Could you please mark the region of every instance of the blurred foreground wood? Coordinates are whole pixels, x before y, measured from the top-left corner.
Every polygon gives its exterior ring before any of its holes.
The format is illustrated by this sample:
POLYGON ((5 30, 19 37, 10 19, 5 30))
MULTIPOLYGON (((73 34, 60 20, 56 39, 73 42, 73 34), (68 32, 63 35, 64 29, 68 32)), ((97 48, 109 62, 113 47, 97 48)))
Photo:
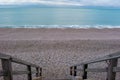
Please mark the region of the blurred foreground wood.
MULTIPOLYGON (((0 77, 3 76, 3 79, 6 80, 13 80, 13 75, 18 75, 27 74, 27 78, 28 80, 32 80, 32 75, 33 73, 36 74, 37 77, 41 76, 40 77, 42 76, 42 68, 37 65, 27 62, 23 60, 17 59, 19 58, 12 57, 12 56, 0 53, 0 57, 2 65, 2 69, 4 70, 0 70, 0 77), (18 64, 25 65, 27 68, 27 70, 23 71, 13 71, 12 68, 13 67, 12 64, 13 62, 18 64), (32 71, 32 68, 36 68, 36 70, 34 71, 32 71)), ((35 78, 37 79, 33 79, 36 80, 41 80, 41 78, 35 78)))
POLYGON ((107 73, 106 80, 116 80, 116 73, 120 72, 120 67, 118 65, 118 60, 120 57, 120 52, 115 52, 117 53, 113 53, 109 55, 107 55, 103 57, 96 59, 85 62, 71 66, 70 69, 70 75, 76 78, 76 80, 81 80, 79 79, 81 78, 77 77, 77 73, 78 71, 82 71, 83 72, 82 79, 85 80, 94 80, 92 79, 88 79, 88 72, 106 72, 107 73), (98 63, 99 62, 106 62, 107 63, 107 67, 101 68, 89 68, 88 64, 89 65, 94 63, 98 63), (82 69, 78 69, 77 70, 78 66, 82 66, 82 69))
POLYGON ((40 77, 37 77, 33 78, 33 80, 42 80, 42 78, 40 77))

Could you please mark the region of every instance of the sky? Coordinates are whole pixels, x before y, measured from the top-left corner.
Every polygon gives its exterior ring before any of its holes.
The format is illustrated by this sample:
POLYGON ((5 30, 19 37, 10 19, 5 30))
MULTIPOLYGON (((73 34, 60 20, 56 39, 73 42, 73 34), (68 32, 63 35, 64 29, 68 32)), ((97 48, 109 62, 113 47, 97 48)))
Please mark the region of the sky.
POLYGON ((82 6, 107 6, 120 7, 120 0, 0 0, 0 5, 15 5, 13 4, 17 5, 16 4, 18 5, 27 4, 31 3, 29 4, 34 3, 35 5, 35 3, 39 4, 37 3, 41 4, 54 5, 67 5, 82 6))

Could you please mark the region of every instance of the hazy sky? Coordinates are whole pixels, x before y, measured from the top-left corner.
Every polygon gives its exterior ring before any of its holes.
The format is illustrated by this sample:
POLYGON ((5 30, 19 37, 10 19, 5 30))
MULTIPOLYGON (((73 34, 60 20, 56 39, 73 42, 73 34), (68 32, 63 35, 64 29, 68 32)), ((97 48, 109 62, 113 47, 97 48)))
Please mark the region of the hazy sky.
POLYGON ((92 6, 116 6, 120 7, 120 0, 0 0, 0 4, 4 4, 2 5, 7 4, 21 4, 25 3, 23 4, 34 3, 38 3, 47 4, 50 5, 48 4, 53 5, 70 5, 85 6, 89 6, 87 5, 92 6))

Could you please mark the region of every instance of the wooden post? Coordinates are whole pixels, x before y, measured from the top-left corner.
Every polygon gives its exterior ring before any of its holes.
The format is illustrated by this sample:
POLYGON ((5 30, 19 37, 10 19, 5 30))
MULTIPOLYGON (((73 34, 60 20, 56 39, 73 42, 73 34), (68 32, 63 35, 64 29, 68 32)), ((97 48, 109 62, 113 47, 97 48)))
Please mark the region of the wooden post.
POLYGON ((27 68, 29 72, 28 76, 28 80, 32 80, 32 75, 31 66, 29 65, 28 64, 27 68))
POLYGON ((84 64, 83 67, 83 79, 87 79, 87 73, 86 69, 88 68, 88 64, 84 64))
POLYGON ((73 67, 70 67, 70 73, 71 77, 72 75, 73 69, 72 71, 73 67))
POLYGON ((75 66, 73 68, 74 70, 74 74, 72 75, 77 76, 77 70, 76 72, 77 66, 75 66))
POLYGON ((36 72, 37 70, 36 77, 39 77, 39 73, 40 75, 39 71, 39 67, 36 67, 36 72))
POLYGON ((42 76, 42 68, 40 68, 40 76, 42 76))
POLYGON ((3 77, 4 79, 5 80, 13 80, 12 72, 12 68, 11 59, 2 59, 1 62, 2 60, 2 65, 3 71, 5 71, 7 75, 3 77))
POLYGON ((107 79, 105 80, 115 80, 116 74, 116 72, 113 72, 113 68, 117 66, 118 59, 113 59, 109 60, 108 66, 107 79))

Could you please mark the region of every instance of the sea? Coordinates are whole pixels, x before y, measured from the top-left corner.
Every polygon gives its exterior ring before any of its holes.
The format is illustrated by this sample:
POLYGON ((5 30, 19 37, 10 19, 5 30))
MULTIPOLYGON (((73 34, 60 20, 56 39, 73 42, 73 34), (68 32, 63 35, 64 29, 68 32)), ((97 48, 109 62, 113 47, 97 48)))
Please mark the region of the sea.
POLYGON ((106 28, 120 28, 120 9, 108 8, 89 8, 73 7, 75 8, 69 7, 0 7, 0 28, 97 28, 101 29, 106 28))

